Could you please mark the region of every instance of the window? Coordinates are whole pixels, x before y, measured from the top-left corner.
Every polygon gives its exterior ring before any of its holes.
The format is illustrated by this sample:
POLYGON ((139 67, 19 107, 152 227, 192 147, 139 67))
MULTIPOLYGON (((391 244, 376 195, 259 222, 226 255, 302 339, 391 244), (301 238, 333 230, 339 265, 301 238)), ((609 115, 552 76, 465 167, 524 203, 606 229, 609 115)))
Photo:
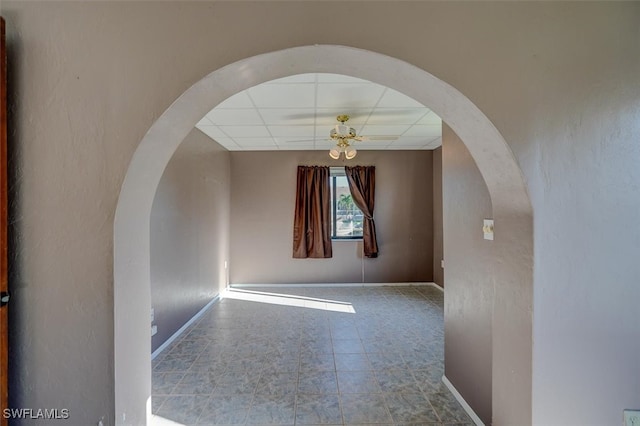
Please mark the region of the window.
POLYGON ((331 188, 331 196, 332 202, 331 207, 332 229, 332 239, 361 239, 363 235, 363 214, 353 201, 345 174, 344 168, 336 167, 330 168, 331 188))

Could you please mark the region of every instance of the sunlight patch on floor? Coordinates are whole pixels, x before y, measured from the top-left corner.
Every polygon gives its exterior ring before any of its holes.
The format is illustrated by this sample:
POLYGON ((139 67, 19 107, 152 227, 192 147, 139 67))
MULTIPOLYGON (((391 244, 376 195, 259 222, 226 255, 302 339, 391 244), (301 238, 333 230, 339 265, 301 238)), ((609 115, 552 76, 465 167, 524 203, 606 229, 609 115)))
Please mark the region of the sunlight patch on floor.
POLYGON ((306 308, 323 310, 336 312, 351 313, 355 313, 355 309, 351 303, 347 302, 329 300, 286 294, 282 294, 245 290, 231 288, 222 292, 221 297, 223 298, 256 302, 306 308))
POLYGON ((153 426, 184 426, 184 424, 173 421, 157 415, 152 415, 150 425, 153 426))

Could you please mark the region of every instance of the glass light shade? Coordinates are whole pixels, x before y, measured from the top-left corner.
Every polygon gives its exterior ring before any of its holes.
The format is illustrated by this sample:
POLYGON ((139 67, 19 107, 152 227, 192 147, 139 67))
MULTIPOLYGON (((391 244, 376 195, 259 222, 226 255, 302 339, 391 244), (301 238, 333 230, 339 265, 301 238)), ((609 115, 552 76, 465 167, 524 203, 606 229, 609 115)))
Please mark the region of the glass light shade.
POLYGON ((336 160, 339 159, 340 155, 340 151, 336 148, 334 148, 329 151, 329 155, 331 158, 336 160))
POLYGON ((336 133, 341 136, 348 136, 350 133, 350 127, 344 124, 340 124, 335 126, 336 133))
POLYGON ((345 158, 349 160, 355 158, 357 151, 356 149, 350 146, 351 147, 346 148, 345 153, 345 158))

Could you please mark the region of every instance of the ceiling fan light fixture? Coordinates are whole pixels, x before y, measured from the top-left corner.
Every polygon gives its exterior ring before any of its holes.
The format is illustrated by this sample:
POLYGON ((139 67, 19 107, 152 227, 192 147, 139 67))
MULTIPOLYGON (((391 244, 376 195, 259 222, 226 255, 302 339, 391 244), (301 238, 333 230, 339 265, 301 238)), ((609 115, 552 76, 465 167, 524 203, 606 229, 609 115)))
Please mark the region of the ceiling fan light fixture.
POLYGON ((356 154, 357 156, 357 151, 354 147, 350 146, 345 150, 345 158, 348 160, 355 158, 356 154))
POLYGON ((339 159, 340 155, 340 151, 337 147, 335 148, 334 148, 329 151, 329 155, 331 158, 336 160, 339 159))
POLYGON ((340 115, 336 117, 340 124, 336 124, 330 132, 330 138, 336 142, 336 146, 329 151, 329 156, 334 159, 339 159, 341 153, 345 153, 345 159, 349 160, 355 158, 357 151, 354 147, 350 145, 351 140, 356 141, 364 140, 362 137, 357 137, 355 129, 345 124, 349 119, 349 115, 340 115))

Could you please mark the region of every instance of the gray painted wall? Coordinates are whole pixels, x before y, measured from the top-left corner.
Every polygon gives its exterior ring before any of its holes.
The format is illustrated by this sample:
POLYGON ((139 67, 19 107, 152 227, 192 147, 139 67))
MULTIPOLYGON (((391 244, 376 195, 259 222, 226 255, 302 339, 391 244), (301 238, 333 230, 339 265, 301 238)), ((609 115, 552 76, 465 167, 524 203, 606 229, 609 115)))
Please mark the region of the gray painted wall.
POLYGON ((158 187, 151 213, 151 295, 158 332, 152 339, 152 350, 156 349, 226 287, 226 271, 224 263, 229 259, 230 166, 229 152, 198 130, 194 129, 176 152, 167 166, 158 187))
POLYGON ((445 297, 445 374, 486 425, 492 422, 492 335, 493 283, 491 265, 493 254, 492 241, 484 240, 482 231, 483 219, 492 217, 492 205, 486 185, 473 159, 462 142, 448 126, 443 125, 442 165, 444 245, 446 290, 445 297))
POLYGON ((230 280, 232 284, 258 283, 405 282, 431 281, 433 276, 432 265, 433 240, 432 225, 432 176, 430 151, 360 151, 350 165, 376 165, 376 196, 374 213, 379 247, 379 258, 363 260, 361 241, 333 241, 334 253, 332 259, 292 259, 293 218, 296 188, 297 165, 318 165, 345 166, 342 160, 331 160, 326 151, 280 151, 276 152, 232 152, 231 253, 230 280))
MULTIPOLYGON (((368 49, 402 59, 436 75, 468 96, 491 120, 510 145, 526 180, 534 209, 535 264, 533 302, 533 395, 501 396, 494 404, 507 400, 532 405, 535 425, 618 424, 623 407, 640 407, 640 372, 637 310, 640 242, 637 214, 640 209, 640 167, 639 48, 640 2, 405 2, 341 2, 341 14, 324 2, 2 2, 2 14, 7 20, 12 163, 11 250, 11 404, 17 407, 69 407, 78 424, 94 424, 102 417, 113 423, 113 219, 119 191, 136 146, 156 118, 189 86, 213 70, 249 56, 298 45, 339 44, 368 49), (353 16, 382 31, 366 31, 352 24, 353 16), (334 22, 342 31, 328 31, 326 22, 334 22)), ((503 234, 504 253, 513 253, 520 243, 503 234)), ((492 267, 506 268, 497 255, 492 267)), ((518 333, 521 324, 503 324, 518 333)), ((447 260, 447 270, 458 266, 447 260)), ((500 303, 508 310, 509 299, 500 303)))
POLYGON ((441 262, 444 258, 443 245, 443 181, 442 146, 437 149, 432 151, 433 185, 433 211, 434 245, 433 262, 434 282, 444 288, 444 271, 441 266, 441 262))

